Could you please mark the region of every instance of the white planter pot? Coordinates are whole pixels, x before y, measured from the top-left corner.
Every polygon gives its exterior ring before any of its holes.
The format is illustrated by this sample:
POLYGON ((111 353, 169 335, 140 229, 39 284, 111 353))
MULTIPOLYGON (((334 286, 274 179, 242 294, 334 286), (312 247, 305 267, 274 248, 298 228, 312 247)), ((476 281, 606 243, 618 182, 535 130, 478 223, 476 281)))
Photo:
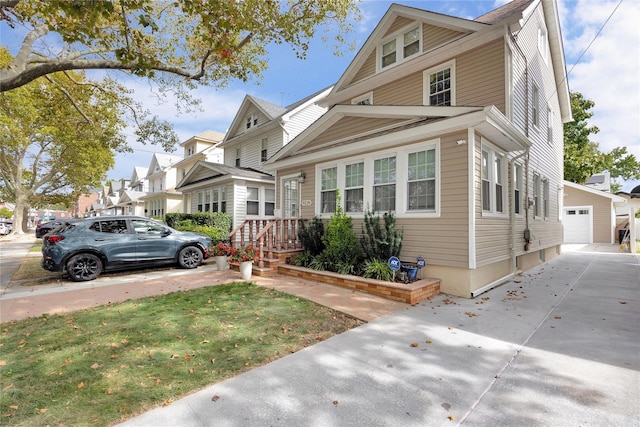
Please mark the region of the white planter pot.
POLYGON ((240 268, 241 276, 243 280, 250 280, 252 275, 252 264, 254 264, 250 261, 245 261, 240 263, 240 268))
POLYGON ((218 272, 219 271, 227 270, 229 268, 227 256, 215 256, 215 259, 218 272))

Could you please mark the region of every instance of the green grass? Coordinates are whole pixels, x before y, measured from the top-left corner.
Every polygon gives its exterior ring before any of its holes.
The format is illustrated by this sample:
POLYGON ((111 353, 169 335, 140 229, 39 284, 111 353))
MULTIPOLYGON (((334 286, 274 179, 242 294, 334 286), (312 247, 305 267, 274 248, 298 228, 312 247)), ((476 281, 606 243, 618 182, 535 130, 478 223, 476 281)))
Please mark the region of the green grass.
POLYGON ((330 309, 296 297, 248 283, 234 283, 136 300, 60 315, 45 316, 1 324, 2 339, 0 346, 0 424, 4 426, 20 426, 47 425, 54 426, 109 425, 160 405, 165 405, 186 394, 291 353, 356 326, 359 322, 330 309))

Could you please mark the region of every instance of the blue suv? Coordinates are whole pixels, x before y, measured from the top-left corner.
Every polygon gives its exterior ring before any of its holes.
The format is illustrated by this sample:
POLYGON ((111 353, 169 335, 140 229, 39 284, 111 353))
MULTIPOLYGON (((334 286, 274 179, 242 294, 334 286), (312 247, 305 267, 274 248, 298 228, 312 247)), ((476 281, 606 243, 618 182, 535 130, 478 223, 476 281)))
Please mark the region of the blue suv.
POLYGON ((41 267, 50 271, 61 272, 65 271, 73 281, 87 281, 96 279, 104 271, 110 271, 170 264, 177 264, 183 268, 195 268, 210 256, 209 251, 212 242, 209 237, 195 233, 177 231, 161 223, 148 218, 133 216, 108 216, 90 218, 75 222, 66 222, 43 237, 41 267))

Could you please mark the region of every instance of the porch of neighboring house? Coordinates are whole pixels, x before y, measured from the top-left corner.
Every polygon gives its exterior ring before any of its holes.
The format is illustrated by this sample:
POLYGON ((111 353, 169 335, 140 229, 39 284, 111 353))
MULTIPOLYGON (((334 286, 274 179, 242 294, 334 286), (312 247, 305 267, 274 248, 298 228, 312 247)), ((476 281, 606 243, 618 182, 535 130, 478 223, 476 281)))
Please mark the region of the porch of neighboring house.
MULTIPOLYGON (((370 279, 357 276, 345 275, 327 271, 307 269, 293 265, 295 259, 304 249, 298 237, 298 233, 304 220, 300 218, 271 218, 267 219, 248 219, 229 233, 229 237, 232 248, 243 247, 252 244, 257 248, 258 254, 257 261, 253 265, 253 274, 260 276, 269 276, 280 274, 318 281, 342 287, 366 292, 393 300, 411 304, 415 304, 440 293, 440 280, 432 278, 423 278, 407 284, 370 279)), ((239 270, 239 264, 230 262, 231 269, 239 270)))

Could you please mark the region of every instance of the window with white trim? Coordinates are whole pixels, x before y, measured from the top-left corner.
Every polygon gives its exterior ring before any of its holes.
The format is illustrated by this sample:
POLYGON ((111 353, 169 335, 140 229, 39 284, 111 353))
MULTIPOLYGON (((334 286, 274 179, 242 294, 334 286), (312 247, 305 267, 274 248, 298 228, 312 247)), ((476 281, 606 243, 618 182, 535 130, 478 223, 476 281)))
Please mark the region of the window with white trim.
POLYGON ((266 162, 268 158, 268 139, 269 138, 265 137, 261 139, 261 162, 266 162))
POLYGON ((379 212, 393 211, 400 217, 436 217, 440 216, 439 177, 439 139, 423 141, 399 148, 380 151, 366 155, 360 155, 338 161, 316 165, 316 214, 326 218, 333 212, 325 207, 328 196, 331 203, 336 190, 340 191, 344 211, 355 217, 362 217, 364 211, 369 209, 379 212), (333 179, 336 175, 337 188, 333 186, 333 179), (328 191, 329 195, 322 194, 328 191))
POLYGON ((538 33, 538 49, 545 63, 547 63, 548 59, 549 44, 548 43, 548 34, 547 30, 542 17, 539 24, 538 33))
POLYGON ((199 191, 198 193, 197 191, 197 211, 199 212, 203 212, 203 205, 204 193, 203 191, 199 191))
POLYGON ((396 64, 399 64, 420 53, 422 49, 422 35, 421 26, 419 25, 409 29, 402 30, 384 41, 377 49, 378 64, 377 69, 380 71, 396 64))
POLYGON ((322 169, 321 174, 321 213, 334 213, 336 210, 336 200, 337 178, 337 167, 330 167, 332 168, 322 169))
POLYGON ((506 214, 504 203, 505 196, 506 159, 504 154, 492 146, 483 142, 481 171, 482 183, 482 192, 481 190, 483 212, 487 214, 497 214, 501 215, 506 214))
POLYGON ((208 212, 210 211, 211 203, 211 192, 208 190, 206 190, 204 194, 205 194, 204 208, 204 212, 208 212))
POLYGON ((448 63, 428 70, 423 72, 423 101, 424 105, 442 106, 450 106, 455 105, 455 60, 448 63))
POLYGON ((407 204, 407 210, 411 211, 426 210, 434 210, 436 203, 436 170, 435 149, 422 151, 408 154, 407 204))
POLYGON ((221 212, 225 213, 226 211, 226 186, 222 186, 221 188, 220 186, 220 208, 219 212, 221 212))
POLYGON ((275 212, 275 189, 271 189, 267 188, 265 190, 265 216, 274 216, 275 212))
POLYGON ((540 109, 539 100, 539 89, 537 85, 533 85, 532 92, 532 123, 535 127, 539 127, 540 118, 540 114, 539 107, 540 109))
POLYGON ((252 114, 252 115, 246 117, 245 125, 247 130, 253 127, 257 126, 258 122, 258 118, 256 114, 252 114))
POLYGON ((246 205, 247 203, 246 215, 259 215, 259 207, 260 203, 259 198, 259 187, 247 187, 247 200, 246 205))
POLYGON ((363 212, 364 208, 364 162, 358 162, 360 163, 348 164, 345 168, 345 211, 350 213, 355 212, 363 212))
POLYGON ((547 109, 547 135, 548 143, 553 146, 553 112, 550 106, 548 106, 547 109))
POLYGON ((520 214, 522 205, 521 197, 522 191, 522 165, 515 163, 513 172, 514 176, 514 210, 515 214, 520 214))
POLYGON ((539 217, 541 213, 541 204, 540 191, 541 179, 539 175, 538 174, 534 174, 534 186, 533 190, 534 198, 534 216, 539 217))
POLYGON ((351 100, 351 104, 358 105, 373 105, 373 92, 367 92, 369 93, 363 95, 359 97, 354 98, 351 100))
POLYGON ((236 167, 240 167, 241 165, 241 149, 239 146, 235 151, 235 165, 236 167))
POLYGON ((220 205, 219 202, 219 189, 217 188, 213 188, 212 191, 212 212, 219 212, 220 205))
POLYGON ((550 208, 549 205, 549 199, 550 195, 549 190, 549 181, 548 179, 544 179, 542 183, 543 184, 542 195, 543 201, 542 199, 544 219, 548 219, 549 217, 550 208))
POLYGON ((395 211, 396 189, 396 156, 374 160, 373 187, 373 207, 375 212, 382 212, 395 211))

